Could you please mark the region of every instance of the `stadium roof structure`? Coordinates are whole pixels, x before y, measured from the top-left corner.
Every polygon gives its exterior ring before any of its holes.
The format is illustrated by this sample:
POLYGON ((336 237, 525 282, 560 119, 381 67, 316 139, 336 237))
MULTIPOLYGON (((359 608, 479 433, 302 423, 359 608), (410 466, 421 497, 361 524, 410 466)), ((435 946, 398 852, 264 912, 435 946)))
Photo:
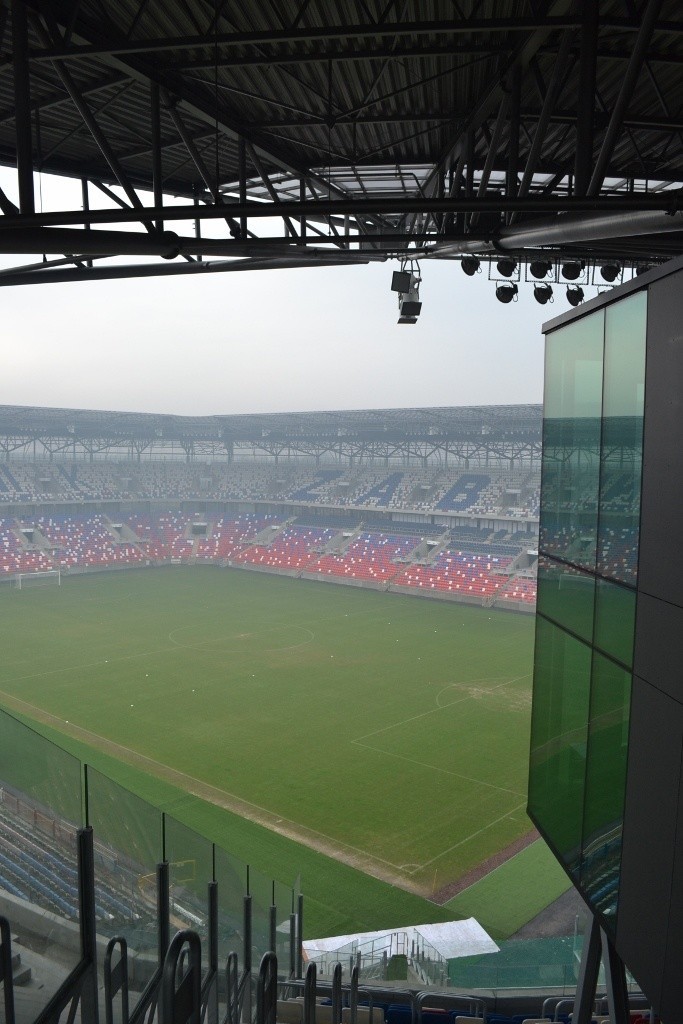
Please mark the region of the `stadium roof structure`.
POLYGON ((17 168, 17 201, 0 191, 0 254, 45 254, 45 259, 0 272, 0 285, 369 262, 387 259, 458 259, 467 254, 495 261, 503 251, 520 260, 583 261, 592 267, 611 260, 637 268, 681 253, 683 187, 683 24, 679 0, 397 0, 241 0, 17 0, 0 0, 0 162, 17 168), (84 183, 80 209, 36 211, 33 170, 72 176, 84 183), (219 228, 218 237, 197 238, 208 219, 219 228), (110 264, 107 257, 155 257, 152 261, 110 264), (102 193, 114 202, 103 209, 92 203, 102 193))
POLYGON ((134 457, 228 457, 240 449, 270 457, 291 454, 319 457, 327 454, 350 458, 431 457, 438 453, 467 458, 486 456, 503 459, 540 459, 542 414, 541 405, 344 411, 211 416, 201 417, 79 410, 0 406, 0 453, 63 455, 99 456, 118 453, 134 457))

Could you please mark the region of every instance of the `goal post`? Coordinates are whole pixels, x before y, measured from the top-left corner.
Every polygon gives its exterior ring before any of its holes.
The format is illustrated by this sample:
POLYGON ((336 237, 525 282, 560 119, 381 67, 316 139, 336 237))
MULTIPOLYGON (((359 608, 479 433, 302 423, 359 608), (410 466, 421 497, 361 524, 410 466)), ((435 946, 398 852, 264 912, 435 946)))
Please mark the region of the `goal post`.
POLYGON ((61 571, 57 569, 55 570, 47 570, 24 573, 19 573, 14 576, 14 587, 18 590, 41 586, 61 586, 61 571))

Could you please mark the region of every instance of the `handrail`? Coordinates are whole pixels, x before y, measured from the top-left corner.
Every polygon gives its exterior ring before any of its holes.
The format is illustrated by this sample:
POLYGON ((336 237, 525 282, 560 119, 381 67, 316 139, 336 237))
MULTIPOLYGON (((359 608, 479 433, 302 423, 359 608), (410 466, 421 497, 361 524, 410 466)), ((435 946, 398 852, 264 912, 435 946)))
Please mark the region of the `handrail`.
POLYGON ((15 1024, 15 1019, 13 989, 13 974, 11 944, 11 932, 8 920, 0 915, 0 981, 3 985, 3 996, 6 1024, 15 1024))
POLYGON ((163 965, 159 1007, 159 1024, 200 1024, 201 990, 201 943, 198 934, 188 928, 177 932, 171 941, 163 965), (178 979, 183 962, 187 962, 187 968, 178 979))

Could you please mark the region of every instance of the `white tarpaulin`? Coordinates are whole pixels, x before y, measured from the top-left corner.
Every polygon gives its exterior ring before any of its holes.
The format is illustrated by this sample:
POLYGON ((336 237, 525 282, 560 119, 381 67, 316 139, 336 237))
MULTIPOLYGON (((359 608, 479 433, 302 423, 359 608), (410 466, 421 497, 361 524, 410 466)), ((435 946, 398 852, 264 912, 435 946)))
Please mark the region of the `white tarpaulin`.
POLYGON ((474 917, 465 920, 410 926, 394 929, 335 936, 304 941, 303 946, 308 959, 314 959, 322 954, 332 954, 338 951, 348 954, 360 947, 367 947, 374 944, 386 948, 388 955, 410 953, 413 944, 420 949, 425 943, 434 948, 444 959, 448 959, 497 952, 499 948, 474 917))

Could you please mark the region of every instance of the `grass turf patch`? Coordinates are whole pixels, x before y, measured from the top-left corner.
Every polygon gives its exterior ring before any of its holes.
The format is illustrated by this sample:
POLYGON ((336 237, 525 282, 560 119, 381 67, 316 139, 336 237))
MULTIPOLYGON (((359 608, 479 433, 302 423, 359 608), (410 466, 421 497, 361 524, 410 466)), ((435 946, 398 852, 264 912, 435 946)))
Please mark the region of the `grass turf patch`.
POLYGON ((543 840, 539 839, 446 903, 443 908, 449 910, 455 919, 474 916, 495 940, 505 940, 571 887, 569 879, 543 840))
POLYGON ((384 914, 396 925, 427 918, 424 909, 435 906, 395 887, 403 885, 430 895, 528 831, 530 824, 525 814, 533 621, 528 617, 486 609, 197 565, 65 579, 61 588, 0 592, 0 613, 11 637, 0 672, 0 688, 8 707, 41 720, 127 762, 114 777, 136 772, 135 791, 175 814, 174 807, 186 810, 192 825, 265 873, 284 881, 303 873, 317 933, 369 928, 384 914), (344 859, 344 881, 335 882, 321 848, 344 859), (313 851, 244 818, 244 812, 316 847, 313 851), (203 787, 237 814, 182 793, 203 787), (383 888, 363 870, 397 883, 383 888))

